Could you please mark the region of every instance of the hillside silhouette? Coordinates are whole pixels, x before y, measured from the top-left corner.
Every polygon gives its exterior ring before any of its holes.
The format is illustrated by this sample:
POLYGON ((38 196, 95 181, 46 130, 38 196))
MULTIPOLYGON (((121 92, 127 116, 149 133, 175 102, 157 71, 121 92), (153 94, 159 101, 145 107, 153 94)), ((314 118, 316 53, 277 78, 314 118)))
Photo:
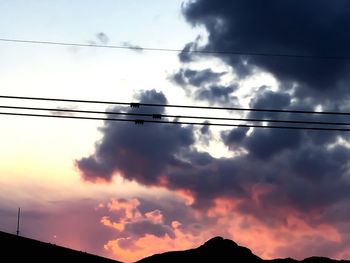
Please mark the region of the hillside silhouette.
POLYGON ((151 256, 138 261, 136 263, 149 263, 172 262, 219 262, 223 263, 230 262, 239 262, 260 263, 264 262, 273 263, 294 263, 298 262, 309 263, 315 263, 350 262, 346 260, 340 260, 340 261, 319 257, 312 257, 299 261, 290 258, 284 259, 264 260, 252 253, 250 249, 237 245, 234 241, 220 237, 214 237, 202 245, 200 247, 183 251, 179 251, 167 252, 151 256))
MULTIPOLYGON (((250 249, 237 245, 234 241, 220 237, 214 237, 197 248, 181 251, 172 251, 147 257, 136 262, 137 263, 184 262, 217 262, 224 263, 228 262, 271 263, 295 263, 299 262, 308 263, 331 263, 335 262, 350 263, 348 260, 333 260, 328 258, 318 257, 312 257, 299 261, 290 258, 282 259, 264 260, 252 253, 250 249)), ((96 263, 121 263, 121 262, 87 253, 31 239, 3 232, 0 231, 0 249, 2 259, 8 259, 8 262, 73 262, 96 263)))
POLYGON ((0 262, 31 262, 35 263, 40 262, 72 262, 95 263, 120 263, 120 262, 98 256, 87 253, 66 248, 52 244, 39 241, 27 238, 6 233, 0 231, 0 247, 1 257, 0 262))

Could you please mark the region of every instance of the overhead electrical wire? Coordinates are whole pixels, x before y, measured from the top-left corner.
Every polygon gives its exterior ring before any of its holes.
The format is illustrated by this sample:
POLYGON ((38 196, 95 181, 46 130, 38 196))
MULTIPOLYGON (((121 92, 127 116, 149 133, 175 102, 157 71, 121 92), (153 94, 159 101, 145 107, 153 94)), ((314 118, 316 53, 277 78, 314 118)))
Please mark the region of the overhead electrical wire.
POLYGON ((22 39, 4 38, 0 38, 1 42, 17 43, 30 44, 53 45, 63 46, 86 47, 102 48, 115 49, 124 49, 140 51, 144 50, 149 51, 167 52, 186 53, 212 54, 225 55, 235 55, 239 56, 243 55, 248 56, 271 57, 289 58, 300 59, 308 59, 331 60, 350 60, 350 56, 337 56, 317 55, 295 54, 274 53, 260 52, 235 51, 231 50, 230 51, 220 50, 198 50, 192 49, 188 50, 182 49, 162 48, 158 48, 131 46, 116 45, 94 44, 74 43, 68 42, 48 41, 34 40, 22 39))
POLYGON ((82 110, 72 109, 51 108, 35 107, 12 106, 4 105, 0 105, 1 109, 27 110, 34 111, 46 111, 53 112, 72 113, 93 114, 114 115, 125 116, 129 116, 150 117, 154 119, 170 118, 181 119, 186 119, 209 120, 232 121, 257 122, 283 123, 294 124, 322 125, 346 126, 350 126, 350 122, 332 122, 316 121, 294 120, 283 120, 269 119, 247 118, 240 118, 216 117, 204 116, 182 115, 160 114, 136 113, 125 112, 105 111, 82 110))
MULTIPOLYGON (((102 117, 59 115, 38 114, 11 112, 0 112, 1 115, 11 115, 31 117, 43 117, 62 118, 92 120, 118 121, 125 122, 133 122, 136 124, 153 123, 172 124, 181 124, 200 125, 242 127, 256 128, 287 129, 319 130, 326 131, 350 131, 348 128, 343 128, 304 126, 264 125, 222 123, 200 122, 179 121, 180 118, 186 119, 230 121, 249 122, 278 123, 293 124, 349 126, 350 123, 344 122, 332 122, 318 121, 267 119, 247 118, 232 118, 183 115, 154 114, 106 111, 98 111, 69 109, 10 106, 0 105, 0 108, 20 110, 45 111, 71 113, 119 115, 130 117, 130 116, 149 117, 153 119, 140 119, 120 118, 102 117), (175 121, 162 120, 163 116, 165 118, 175 118, 175 121)), ((0 42, 32 44, 58 45, 63 46, 90 47, 117 49, 142 50, 153 51, 212 54, 235 55, 260 56, 311 59, 350 60, 350 56, 333 56, 290 54, 264 53, 254 52, 202 50, 196 50, 192 49, 188 50, 161 48, 154 48, 130 46, 107 45, 46 41, 4 38, 0 38, 0 42)), ((154 107, 175 108, 219 110, 236 111, 261 112, 298 114, 339 115, 350 116, 350 112, 318 111, 296 110, 269 109, 253 108, 225 107, 203 106, 187 105, 123 102, 92 100, 67 99, 17 96, 8 96, 2 95, 0 98, 5 99, 33 100, 40 101, 49 101, 77 103, 88 103, 129 106, 134 108, 147 107, 154 107)))
POLYGON ((69 109, 54 108, 32 107, 18 106, 0 105, 1 109, 21 110, 38 111, 49 111, 53 114, 39 114, 15 112, 0 112, 0 115, 32 117, 39 117, 62 118, 70 119, 93 120, 128 122, 133 122, 136 124, 152 123, 165 124, 187 124, 192 125, 236 127, 261 128, 282 129, 307 130, 330 131, 350 131, 350 128, 336 128, 328 126, 324 127, 316 126, 297 126, 275 125, 267 125, 224 123, 218 123, 206 122, 210 120, 249 122, 282 123, 289 124, 327 125, 331 125, 338 126, 338 125, 349 126, 350 123, 344 122, 331 122, 315 121, 293 120, 256 119, 252 118, 235 118, 213 117, 186 115, 154 114, 107 111, 101 111, 69 109), (130 117, 130 116, 147 117, 151 117, 151 119, 140 119, 103 117, 87 116, 55 115, 54 112, 59 112, 68 114, 72 113, 89 114, 93 114, 116 115, 130 117), (180 118, 202 120, 205 122, 179 121, 180 118), (172 118, 171 117, 176 119, 172 121, 168 120, 162 120, 162 118, 172 118))
POLYGON ((138 119, 129 119, 102 117, 94 117, 78 116, 60 115, 30 114, 24 113, 4 112, 0 112, 0 115, 18 116, 35 117, 58 118, 74 119, 87 120, 114 121, 119 122, 132 122, 136 124, 143 125, 144 123, 163 124, 174 124, 178 125, 179 124, 192 125, 211 126, 234 127, 254 128, 277 129, 283 129, 302 130, 325 131, 350 131, 350 128, 342 128, 320 127, 315 127, 293 126, 270 126, 272 125, 267 126, 263 125, 247 124, 237 124, 215 123, 202 122, 202 123, 197 122, 175 121, 150 120, 138 119))
POLYGON ((300 114, 306 114, 329 115, 341 115, 350 116, 350 112, 321 111, 294 110, 271 109, 253 108, 228 107, 201 106, 191 105, 160 104, 150 103, 120 102, 112 101, 90 100, 71 99, 53 98, 34 97, 18 96, 14 96, 0 95, 0 98, 7 99, 28 100, 49 101, 62 102, 87 103, 98 104, 119 105, 130 106, 136 108, 138 108, 142 106, 147 107, 155 107, 176 108, 199 109, 217 110, 238 111, 261 112, 285 113, 300 114))

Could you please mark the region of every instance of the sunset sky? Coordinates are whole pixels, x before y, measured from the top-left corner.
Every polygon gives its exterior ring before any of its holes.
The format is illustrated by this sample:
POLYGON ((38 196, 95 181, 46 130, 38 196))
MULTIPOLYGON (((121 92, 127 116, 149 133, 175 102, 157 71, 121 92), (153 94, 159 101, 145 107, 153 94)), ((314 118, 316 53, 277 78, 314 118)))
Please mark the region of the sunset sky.
MULTIPOLYGON (((50 118, 36 118, 0 115, 0 230, 15 234, 18 206, 22 209, 20 235, 128 262, 157 253, 196 247, 215 235, 221 235, 249 248, 261 258, 291 257, 299 259, 314 255, 350 259, 350 132, 344 132, 147 124, 141 126, 127 123, 50 118)), ((89 1, 0 0, 0 39, 13 39, 182 50, 186 52, 171 52, 17 43, 0 41, 0 95, 63 98, 72 99, 195 105, 225 107, 241 107, 295 110, 350 112, 350 4, 348 0, 269 1, 165 0, 109 0, 89 1), (194 50, 239 52, 247 55, 208 54, 192 52, 194 50), (264 56, 252 56, 251 53, 268 54, 264 56), (271 54, 283 54, 292 56, 271 56, 271 54), (297 58, 293 55, 314 58, 297 58)), ((349 117, 281 114, 211 110, 185 110, 159 107, 145 109, 141 112, 208 116, 349 122, 349 117)), ((120 107, 114 106, 0 99, 0 105, 28 106, 119 111, 120 107)), ((124 107, 126 112, 139 112, 139 109, 124 107)))

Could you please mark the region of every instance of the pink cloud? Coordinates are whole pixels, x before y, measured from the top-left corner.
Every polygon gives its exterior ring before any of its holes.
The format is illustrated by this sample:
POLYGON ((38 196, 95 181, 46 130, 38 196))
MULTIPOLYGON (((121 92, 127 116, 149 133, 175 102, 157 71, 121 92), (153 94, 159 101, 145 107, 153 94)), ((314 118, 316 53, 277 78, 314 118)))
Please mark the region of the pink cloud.
MULTIPOLYGON (((219 235, 232 239, 241 245, 249 248, 257 255, 265 259, 293 256, 300 259, 317 254, 322 254, 322 249, 317 247, 317 242, 311 254, 306 248, 310 239, 316 242, 318 240, 328 244, 336 244, 341 245, 343 241, 341 235, 336 227, 330 224, 323 223, 313 224, 307 216, 290 209, 281 221, 272 225, 268 225, 265 221, 240 211, 239 207, 243 200, 236 199, 215 199, 213 207, 202 212, 187 205, 185 199, 181 199, 192 216, 190 220, 170 213, 164 207, 152 210, 144 210, 142 201, 136 198, 127 200, 117 200, 113 199, 106 205, 109 209, 110 217, 104 217, 101 223, 117 232, 117 238, 107 241, 104 247, 108 251, 114 254, 116 259, 129 262, 154 254, 174 250, 182 250, 198 246, 212 237, 219 235), (293 244, 298 244, 298 250, 294 249, 293 244), (112 220, 113 214, 118 215, 116 219, 112 220), (138 229, 137 225, 142 225, 143 230, 138 229), (196 225, 202 227, 196 232, 196 225)), ((337 258, 346 255, 346 248, 337 250, 329 256, 337 258)), ((265 191, 259 190, 252 198, 254 203, 259 204, 259 199, 265 191)), ((286 209, 275 213, 286 213, 286 209)))

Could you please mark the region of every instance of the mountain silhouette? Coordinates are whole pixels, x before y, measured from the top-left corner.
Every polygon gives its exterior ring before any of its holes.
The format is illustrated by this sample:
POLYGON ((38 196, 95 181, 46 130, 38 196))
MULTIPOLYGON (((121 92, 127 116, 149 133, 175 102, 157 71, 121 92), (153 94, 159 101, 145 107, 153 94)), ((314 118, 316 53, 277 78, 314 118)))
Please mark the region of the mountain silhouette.
POLYGON ((298 261, 291 258, 282 259, 264 260, 252 253, 250 249, 237 245, 234 241, 220 237, 214 237, 202 245, 197 248, 181 251, 166 252, 161 254, 157 254, 137 261, 137 263, 183 262, 215 262, 226 263, 239 262, 260 263, 264 262, 273 263, 294 263, 298 262, 309 263, 317 263, 350 262, 350 261, 342 260, 339 261, 321 257, 313 257, 307 258, 301 261, 298 261))
POLYGON ((0 262, 31 262, 35 263, 40 262, 68 262, 99 263, 122 263, 120 262, 105 258, 94 255, 88 253, 66 248, 52 244, 39 241, 3 232, 0 231, 0 262))
MULTIPOLYGON (((299 261, 290 258, 282 259, 264 260, 253 254, 250 249, 237 245, 234 241, 220 237, 214 237, 197 248, 181 251, 175 251, 158 254, 140 260, 135 263, 184 262, 218 262, 223 263, 230 262, 267 263, 295 263, 299 262, 306 263, 331 263, 335 262, 350 263, 348 260, 334 260, 322 257, 312 257, 299 261)), ((0 262, 46 262, 73 262, 96 263, 121 263, 121 262, 110 259, 71 249, 11 234, 0 231, 0 262)))
POLYGON ((234 262, 238 260, 242 260, 242 262, 247 262, 251 263, 260 262, 264 261, 255 255, 247 248, 239 246, 233 241, 228 239, 224 239, 221 237, 214 237, 199 247, 198 248, 181 251, 168 252, 161 254, 157 254, 150 257, 144 258, 136 263, 147 263, 170 262, 223 262, 221 263, 230 262, 234 262))

